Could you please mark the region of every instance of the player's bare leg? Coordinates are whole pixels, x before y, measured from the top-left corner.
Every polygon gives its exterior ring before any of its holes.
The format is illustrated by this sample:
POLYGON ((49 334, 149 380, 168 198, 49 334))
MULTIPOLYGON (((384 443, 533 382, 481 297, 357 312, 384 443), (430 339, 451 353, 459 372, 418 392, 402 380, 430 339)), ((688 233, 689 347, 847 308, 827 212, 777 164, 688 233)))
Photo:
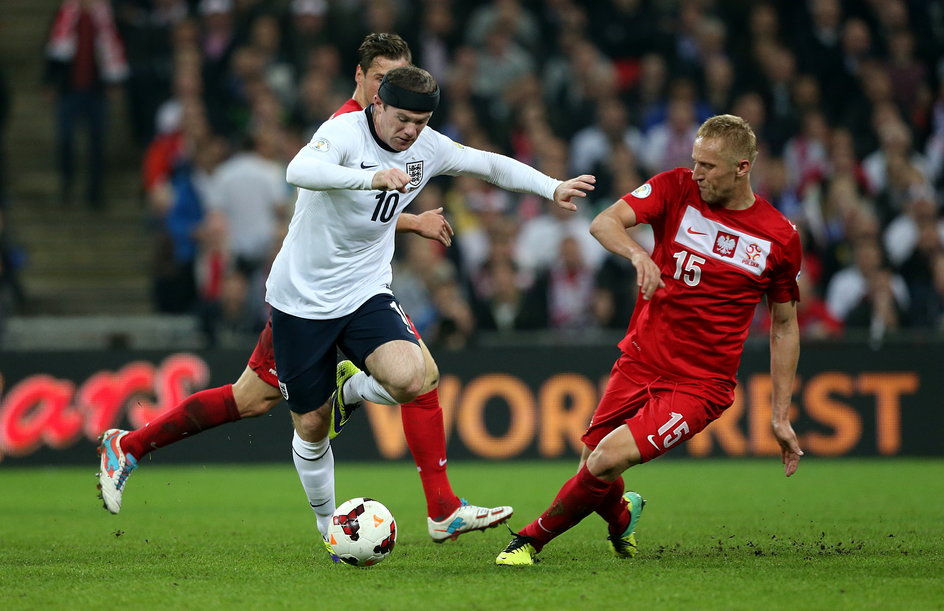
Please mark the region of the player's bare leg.
POLYGON ((266 382, 250 367, 246 367, 237 381, 233 384, 232 391, 241 418, 257 417, 266 414, 283 400, 280 391, 266 382))

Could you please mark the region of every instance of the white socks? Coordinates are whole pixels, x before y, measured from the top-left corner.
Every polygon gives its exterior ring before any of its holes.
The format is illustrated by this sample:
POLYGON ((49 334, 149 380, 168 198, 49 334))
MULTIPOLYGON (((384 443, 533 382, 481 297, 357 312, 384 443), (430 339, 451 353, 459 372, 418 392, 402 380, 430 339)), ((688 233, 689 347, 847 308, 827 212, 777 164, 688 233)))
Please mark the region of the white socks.
POLYGON ((366 400, 374 403, 386 405, 395 405, 400 403, 392 397, 375 378, 368 375, 364 372, 358 372, 348 379, 343 388, 345 404, 366 400))
POLYGON ((334 485, 334 459, 329 440, 327 437, 317 442, 306 442, 295 431, 292 442, 293 458, 299 477, 316 517, 318 529, 323 536, 327 536, 328 528, 332 516, 336 508, 334 485))

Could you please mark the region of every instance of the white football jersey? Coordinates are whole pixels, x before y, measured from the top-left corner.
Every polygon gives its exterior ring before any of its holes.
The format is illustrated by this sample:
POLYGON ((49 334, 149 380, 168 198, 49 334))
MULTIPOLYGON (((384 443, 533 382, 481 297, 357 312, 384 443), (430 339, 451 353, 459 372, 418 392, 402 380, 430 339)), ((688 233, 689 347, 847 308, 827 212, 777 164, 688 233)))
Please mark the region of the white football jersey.
POLYGON ((416 141, 408 150, 396 152, 382 145, 372 132, 368 112, 343 114, 324 123, 288 167, 288 174, 294 184, 304 184, 311 188, 299 188, 293 217, 286 237, 274 262, 266 284, 266 301, 282 312, 307 319, 331 319, 348 315, 375 294, 391 293, 392 261, 397 218, 432 177, 440 175, 473 175, 508 189, 537 194, 550 199, 560 182, 512 159, 459 145, 431 128, 425 127, 416 141), (371 189, 370 184, 375 171, 399 167, 411 177, 409 193, 371 189), (311 176, 300 179, 296 173, 310 171, 311 176))

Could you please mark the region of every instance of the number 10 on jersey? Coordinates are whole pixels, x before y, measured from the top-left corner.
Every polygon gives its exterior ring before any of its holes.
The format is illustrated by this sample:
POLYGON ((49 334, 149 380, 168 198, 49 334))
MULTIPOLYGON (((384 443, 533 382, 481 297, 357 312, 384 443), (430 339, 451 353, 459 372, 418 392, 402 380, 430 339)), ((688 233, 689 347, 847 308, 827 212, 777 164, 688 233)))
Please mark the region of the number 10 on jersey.
POLYGON ((399 202, 399 193, 395 191, 382 191, 375 196, 377 202, 371 220, 386 223, 390 221, 393 217, 399 202))

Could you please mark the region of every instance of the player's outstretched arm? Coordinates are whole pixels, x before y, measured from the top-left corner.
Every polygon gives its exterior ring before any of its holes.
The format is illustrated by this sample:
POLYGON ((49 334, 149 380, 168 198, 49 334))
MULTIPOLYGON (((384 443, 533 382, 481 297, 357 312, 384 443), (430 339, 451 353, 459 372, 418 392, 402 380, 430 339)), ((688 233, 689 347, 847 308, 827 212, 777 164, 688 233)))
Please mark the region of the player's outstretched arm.
POLYGON ((630 237, 626 230, 636 225, 637 221, 634 210, 624 201, 620 199, 597 215, 591 223, 590 232, 607 250, 629 260, 636 270, 637 284, 640 288, 643 299, 649 300, 657 289, 665 286, 659 268, 643 247, 630 237))
POLYGON ((770 304, 771 322, 770 340, 773 411, 772 412, 772 426, 773 432, 780 446, 784 473, 788 477, 795 473, 803 453, 799 446, 798 440, 789 419, 789 412, 799 354, 799 332, 797 320, 796 301, 770 304))
POLYGON ((473 176, 509 191, 532 194, 555 201, 561 207, 570 210, 577 210, 576 204, 572 201, 574 197, 586 197, 586 192, 594 189, 595 177, 587 174, 564 182, 546 175, 530 166, 512 158, 502 155, 456 144, 442 135, 443 146, 441 151, 446 158, 441 174, 473 176))
POLYGON ((396 232, 412 232, 425 238, 438 241, 447 247, 451 245, 454 231, 443 213, 443 207, 433 210, 429 210, 418 215, 407 213, 402 213, 397 220, 396 232))

